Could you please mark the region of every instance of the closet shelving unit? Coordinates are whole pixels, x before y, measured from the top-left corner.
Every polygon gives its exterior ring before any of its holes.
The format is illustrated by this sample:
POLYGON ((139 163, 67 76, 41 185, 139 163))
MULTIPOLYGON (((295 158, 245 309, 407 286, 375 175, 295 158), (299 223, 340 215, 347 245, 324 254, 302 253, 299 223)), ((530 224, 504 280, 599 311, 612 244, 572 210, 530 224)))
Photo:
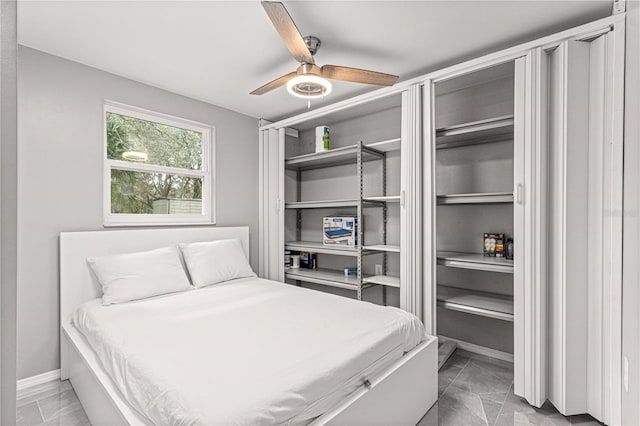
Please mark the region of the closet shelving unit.
MULTIPOLYGON (((444 308, 507 321, 513 321, 513 298, 493 293, 469 290, 452 287, 439 286, 437 292, 437 304, 444 308)), ((513 129, 514 117, 510 115, 437 129, 436 133, 437 137, 436 149, 456 148, 502 141, 509 138, 513 138, 513 129)), ((437 264, 442 266, 480 271, 513 274, 513 260, 508 260, 504 258, 489 257, 476 253, 437 251, 437 264)), ((514 202, 513 192, 496 192, 492 193, 443 194, 437 195, 437 205, 466 204, 509 204, 514 202)))
MULTIPOLYGON (((437 274, 436 303, 439 308, 506 322, 514 323, 514 296, 492 292, 496 284, 487 286, 486 282, 495 280, 489 274, 497 274, 500 283, 513 282, 514 261, 505 258, 483 256, 481 246, 481 232, 504 232, 513 229, 513 223, 497 225, 503 221, 512 221, 509 211, 514 203, 513 183, 513 171, 495 170, 479 163, 488 159, 473 159, 475 154, 486 155, 506 147, 501 144, 514 139, 514 114, 497 114, 493 117, 454 124, 435 129, 436 158, 443 158, 441 180, 435 201, 441 214, 452 214, 460 221, 470 223, 462 231, 455 227, 455 221, 445 220, 437 228, 442 245, 436 244, 436 264, 442 269, 442 278, 437 274), (473 191, 455 192, 450 189, 470 189, 473 191), (447 161, 456 163, 455 167, 448 169, 447 161), (495 178, 504 173, 504 180, 495 178), (492 225, 484 222, 488 216, 492 225), (482 182, 470 182, 477 178, 482 182), (473 236, 464 235, 472 231, 473 236), (461 249, 470 251, 451 251, 461 249)), ((480 93, 501 106, 492 105, 493 111, 507 112, 505 100, 501 98, 507 91, 492 92, 497 88, 497 80, 492 79, 487 82, 492 87, 479 88, 485 83, 480 76, 478 83, 453 90, 461 90, 444 101, 448 107, 452 107, 451 100, 458 95, 457 101, 464 103, 466 95, 476 96, 480 93)), ((460 106, 449 111, 445 121, 454 121, 457 116, 457 108, 461 108, 461 116, 477 116, 479 111, 460 106)), ((473 325, 471 317, 465 318, 451 314, 450 320, 465 321, 447 329, 454 330, 473 325)), ((441 366, 453 350, 451 341, 441 348, 441 366)), ((468 99, 471 104, 484 106, 485 98, 468 99)), ((467 339, 446 335, 464 341, 467 339)), ((500 291, 509 290, 500 287, 500 291)))
POLYGON ((296 210, 296 230, 297 240, 285 242, 285 250, 313 252, 319 254, 356 257, 357 262, 357 276, 345 276, 343 271, 327 269, 314 269, 290 268, 285 270, 285 278, 293 280, 352 290, 356 291, 358 300, 362 300, 362 290, 375 285, 400 288, 400 278, 386 275, 387 263, 386 252, 400 252, 400 247, 386 244, 387 203, 400 203, 400 195, 386 195, 386 152, 400 149, 400 138, 368 144, 361 141, 356 144, 326 151, 299 155, 285 159, 285 168, 296 171, 297 197, 301 197, 300 184, 304 171, 347 165, 355 165, 359 197, 350 199, 305 201, 285 201, 285 209, 296 210), (337 208, 347 208, 356 211, 358 243, 355 247, 325 245, 321 242, 301 241, 302 211, 306 209, 334 209, 337 208), (363 211, 367 208, 382 208, 382 227, 381 244, 365 245, 364 218, 363 211), (382 196, 364 196, 364 162, 379 161, 381 166, 382 196), (383 274, 364 276, 362 269, 363 256, 383 253, 383 274))

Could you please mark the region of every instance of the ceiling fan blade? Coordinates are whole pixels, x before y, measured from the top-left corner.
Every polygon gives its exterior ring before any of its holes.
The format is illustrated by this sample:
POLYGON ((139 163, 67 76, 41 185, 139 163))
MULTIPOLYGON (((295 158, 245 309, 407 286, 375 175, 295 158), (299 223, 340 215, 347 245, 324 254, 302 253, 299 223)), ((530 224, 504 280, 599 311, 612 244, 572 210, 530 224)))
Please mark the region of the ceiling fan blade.
POLYGON ((326 78, 345 81, 369 84, 384 86, 391 86, 396 82, 399 76, 361 69, 347 67, 330 65, 324 65, 321 69, 321 75, 326 78))
POLYGON ((249 94, 256 95, 261 95, 284 85, 292 78, 298 74, 294 71, 278 78, 254 90, 249 94))
POLYGON ((262 1, 262 5, 274 26, 283 40, 286 46, 297 61, 302 63, 315 64, 314 59, 294 22, 283 4, 279 2, 262 1))

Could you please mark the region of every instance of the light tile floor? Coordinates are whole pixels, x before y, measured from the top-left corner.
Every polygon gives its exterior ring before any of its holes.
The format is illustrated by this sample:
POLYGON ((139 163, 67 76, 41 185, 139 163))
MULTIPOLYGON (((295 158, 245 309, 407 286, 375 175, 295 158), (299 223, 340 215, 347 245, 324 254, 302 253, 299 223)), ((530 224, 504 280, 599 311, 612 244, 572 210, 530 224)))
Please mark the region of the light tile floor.
POLYGON ((458 349, 454 353, 439 372, 438 401, 421 420, 417 426, 440 426, 509 425, 564 425, 577 424, 592 426, 601 425, 589 415, 564 417, 547 401, 539 410, 513 394, 513 364, 458 349))
POLYGON ((89 421, 69 381, 56 381, 34 387, 22 392, 18 395, 17 406, 17 415, 16 424, 19 426, 34 425, 58 425, 63 426, 90 425, 89 421))
MULTIPOLYGON (((513 394, 513 364, 464 351, 457 350, 439 372, 439 400, 420 421, 418 426, 424 426, 525 425, 561 425, 580 424, 586 426, 596 426, 600 424, 588 415, 564 417, 548 402, 539 409, 530 406, 520 398, 513 394)), ((88 419, 68 381, 58 381, 35 387, 21 393, 17 402, 17 425, 57 425, 64 426, 89 425, 88 419)))

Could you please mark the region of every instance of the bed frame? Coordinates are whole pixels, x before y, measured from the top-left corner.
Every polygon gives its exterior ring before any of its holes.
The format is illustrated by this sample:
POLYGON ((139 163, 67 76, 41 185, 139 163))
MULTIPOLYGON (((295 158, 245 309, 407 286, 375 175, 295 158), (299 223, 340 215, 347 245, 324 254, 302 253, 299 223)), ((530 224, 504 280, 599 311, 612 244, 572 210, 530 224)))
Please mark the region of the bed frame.
MULTIPOLYGON (((191 227, 185 228, 130 230, 112 230, 85 232, 65 232, 60 234, 60 268, 61 378, 70 380, 90 420, 92 425, 146 425, 151 423, 129 405, 102 368, 97 357, 84 338, 70 323, 72 313, 81 303, 101 296, 101 290, 86 262, 87 257, 148 250, 176 243, 238 238, 242 241, 245 252, 249 258, 249 227, 191 227)), ((340 403, 312 422, 313 426, 332 425, 415 425, 437 399, 437 338, 430 337, 340 403)))

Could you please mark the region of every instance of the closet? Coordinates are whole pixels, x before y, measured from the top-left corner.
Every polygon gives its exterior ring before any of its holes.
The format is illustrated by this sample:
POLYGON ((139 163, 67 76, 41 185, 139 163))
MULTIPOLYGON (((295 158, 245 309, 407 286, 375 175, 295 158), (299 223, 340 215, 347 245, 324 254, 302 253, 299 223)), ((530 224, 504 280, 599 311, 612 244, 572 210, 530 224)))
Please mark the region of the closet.
MULTIPOLYGON (((513 257, 514 224, 514 61, 505 63, 444 81, 435 84, 435 117, 436 135, 435 154, 437 290, 437 334, 445 341, 472 345, 476 351, 485 349, 488 354, 509 360, 513 359, 513 329, 514 313, 513 298, 514 262, 522 262, 521 253, 513 257)), ((450 350, 446 350, 439 362, 444 362, 450 350)), ((521 230, 517 230, 517 237, 521 237, 521 230)))
POLYGON ((264 252, 272 261, 261 263, 261 275, 296 285, 385 305, 398 306, 411 311, 414 299, 410 290, 422 285, 414 273, 420 269, 411 250, 419 239, 406 219, 421 217, 415 210, 419 205, 410 191, 418 179, 408 174, 420 171, 417 167, 406 166, 420 161, 420 142, 416 134, 406 131, 407 125, 419 118, 408 103, 417 103, 415 87, 404 91, 377 98, 336 111, 328 110, 324 113, 307 115, 293 121, 289 126, 261 133, 264 160, 279 166, 266 170, 264 207, 269 208, 270 199, 275 201, 276 215, 266 217, 278 231, 274 238, 265 242, 273 248, 264 252), (334 218, 343 218, 353 223, 355 242, 348 244, 334 243, 326 226, 334 218), (317 149, 316 144, 316 130, 328 127, 329 149, 317 149), (304 260, 313 256, 312 268, 304 260), (273 190, 274 197, 265 194, 273 190), (295 266, 289 262, 295 256, 295 266))
POLYGON ((624 46, 624 15, 614 16, 475 59, 272 123, 262 121, 259 132, 260 166, 260 277, 398 307, 420 316, 428 333, 468 350, 514 362, 514 393, 539 408, 548 398, 564 415, 587 412, 605 423, 616 423, 619 414, 621 382, 621 305, 622 117, 624 46), (354 247, 327 247, 322 244, 324 216, 349 216, 357 218, 359 244, 354 247), (285 252, 316 252, 318 270, 285 268, 285 252), (330 150, 315 152, 315 127, 330 127, 330 150), (345 278, 344 267, 351 267, 355 274, 345 278))

